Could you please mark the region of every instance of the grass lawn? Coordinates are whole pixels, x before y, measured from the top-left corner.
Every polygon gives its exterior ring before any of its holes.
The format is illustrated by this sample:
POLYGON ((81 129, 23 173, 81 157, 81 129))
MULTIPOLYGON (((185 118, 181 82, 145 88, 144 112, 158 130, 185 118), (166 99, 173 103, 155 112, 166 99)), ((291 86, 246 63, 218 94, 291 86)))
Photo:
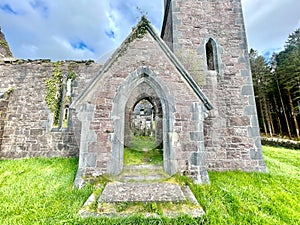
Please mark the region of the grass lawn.
POLYGON ((133 142, 131 148, 127 147, 125 147, 124 152, 124 165, 128 165, 147 164, 162 164, 163 160, 163 153, 162 149, 157 148, 154 137, 146 136, 133 136, 133 142))
POLYGON ((57 158, 51 159, 0 160, 0 224, 85 224, 214 224, 300 224, 300 152, 281 148, 269 147, 264 146, 263 148, 269 174, 256 173, 228 172, 221 173, 215 172, 208 172, 211 180, 211 185, 193 185, 187 178, 179 177, 179 181, 188 183, 206 212, 205 216, 196 220, 186 217, 181 217, 173 220, 165 218, 147 219, 136 216, 128 218, 100 219, 82 219, 78 217, 77 213, 84 202, 93 190, 93 184, 88 185, 82 190, 73 189, 73 180, 76 172, 78 160, 57 158))

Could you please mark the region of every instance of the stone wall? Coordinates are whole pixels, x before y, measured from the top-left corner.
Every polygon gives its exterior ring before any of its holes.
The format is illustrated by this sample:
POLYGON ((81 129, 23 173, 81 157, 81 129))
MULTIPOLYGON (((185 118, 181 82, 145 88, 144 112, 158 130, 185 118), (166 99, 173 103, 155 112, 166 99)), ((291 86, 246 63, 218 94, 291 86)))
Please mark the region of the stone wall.
POLYGON ((4 131, 4 127, 6 119, 8 105, 9 99, 9 94, 5 93, 6 91, 5 89, 5 92, 0 93, 1 94, 0 99, 0 149, 1 149, 3 137, 4 131))
POLYGON ((165 5, 170 7, 164 23, 163 35, 168 46, 176 53, 191 50, 196 54, 196 61, 200 64, 190 70, 189 60, 184 61, 194 79, 192 81, 175 57, 152 31, 147 28, 147 33, 140 33, 127 39, 100 72, 102 66, 91 61, 76 62, 70 61, 59 63, 63 73, 67 73, 71 66, 77 75, 74 83, 73 100, 79 99, 83 100, 71 112, 69 125, 67 129, 58 130, 52 129, 52 115, 45 101, 46 91, 45 81, 51 77, 54 66, 49 60, 30 60, 4 59, 0 61, 0 89, 11 90, 9 100, 5 99, 0 101, 0 137, 1 143, 0 158, 14 158, 44 156, 77 156, 80 148, 79 172, 98 174, 107 173, 116 174, 121 171, 123 163, 125 113, 127 105, 134 90, 148 86, 153 92, 141 91, 145 96, 155 92, 153 97, 158 98, 161 103, 163 116, 162 120, 165 170, 170 174, 178 172, 187 174, 196 181, 203 182, 208 181, 206 168, 213 170, 228 170, 241 169, 247 171, 267 171, 263 159, 248 55, 246 38, 240 0, 215 1, 173 0, 166 0, 165 5), (210 71, 207 66, 206 43, 213 39, 213 49, 215 56, 216 69, 210 71), (201 87, 214 107, 205 120, 208 102, 199 100, 205 98, 194 81, 202 80, 197 76, 205 76, 206 82, 201 87))
POLYGON ((105 66, 103 71, 91 86, 87 89, 78 102, 74 102, 77 114, 82 123, 81 134, 79 169, 77 176, 78 180, 74 183, 80 184, 80 178, 83 174, 96 175, 107 173, 114 175, 118 174, 122 171, 124 151, 125 109, 133 94, 140 87, 146 87, 140 89, 140 95, 148 95, 155 91, 154 97, 161 101, 163 117, 164 167, 166 172, 173 174, 177 172, 187 174, 197 182, 208 182, 208 175, 203 164, 205 160, 203 155, 204 149, 203 133, 204 107, 202 102, 169 58, 170 52, 164 52, 157 41, 147 32, 142 38, 135 38, 129 37, 130 42, 126 42, 105 66), (146 91, 148 87, 154 91, 146 91))
MULTIPOLYGON (((204 92, 215 108, 210 111, 209 118, 205 120, 205 140, 207 164, 208 168, 212 170, 228 170, 241 169, 247 171, 266 171, 262 153, 252 81, 248 56, 248 52, 241 4, 240 0, 214 1, 172 0, 172 21, 168 21, 169 24, 165 25, 166 29, 173 28, 173 41, 172 46, 175 52, 190 49, 194 49, 198 51, 199 61, 203 66, 203 70, 199 72, 199 76, 205 75, 206 79, 206 84, 201 87, 204 92), (218 69, 211 71, 207 68, 206 59, 206 51, 205 46, 209 39, 214 40, 215 46, 216 61, 218 69)), ((163 33, 168 33, 171 31, 163 31, 163 33)))
MULTIPOLYGON (((79 141, 75 138, 72 127, 59 131, 52 131, 51 113, 45 101, 46 89, 45 81, 52 76, 53 63, 48 60, 24 60, 10 59, 13 61, 0 61, 0 89, 11 89, 9 101, 2 101, 3 106, 0 110, 1 114, 2 128, 2 144, 0 150, 0 158, 14 158, 43 156, 47 157, 60 156, 77 156, 79 148, 78 145, 79 141)), ((77 76, 74 85, 73 95, 76 96, 100 69, 101 65, 96 64, 89 61, 83 62, 68 62, 61 62, 60 67, 65 74, 71 65, 77 76)))

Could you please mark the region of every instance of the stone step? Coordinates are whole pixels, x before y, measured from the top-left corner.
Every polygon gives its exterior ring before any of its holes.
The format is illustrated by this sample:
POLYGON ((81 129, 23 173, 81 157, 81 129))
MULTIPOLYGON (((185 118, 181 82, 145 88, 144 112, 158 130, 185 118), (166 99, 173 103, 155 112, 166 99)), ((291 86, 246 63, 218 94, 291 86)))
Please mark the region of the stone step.
POLYGON ((154 165, 145 164, 141 165, 136 165, 124 166, 123 172, 119 175, 114 178, 114 180, 122 182, 149 182, 160 181, 168 179, 170 176, 166 173, 164 171, 162 165, 154 165))
POLYGON ((111 183, 108 183, 102 193, 98 201, 101 202, 183 202, 187 200, 179 185, 170 183, 124 183, 115 182, 111 183))
POLYGON ((113 217, 117 216, 122 217, 132 216, 134 214, 142 215, 146 217, 151 217, 156 218, 163 216, 172 218, 184 215, 188 215, 195 218, 198 218, 204 215, 204 211, 189 188, 188 186, 181 186, 175 183, 162 182, 144 183, 132 183, 108 182, 100 196, 101 197, 96 197, 94 193, 89 197, 84 206, 79 212, 80 217, 113 217), (95 203, 97 207, 95 210, 95 203))
POLYGON ((164 180, 168 178, 168 176, 156 175, 148 175, 144 176, 136 175, 138 176, 130 175, 123 175, 117 178, 117 180, 121 182, 151 182, 164 180))

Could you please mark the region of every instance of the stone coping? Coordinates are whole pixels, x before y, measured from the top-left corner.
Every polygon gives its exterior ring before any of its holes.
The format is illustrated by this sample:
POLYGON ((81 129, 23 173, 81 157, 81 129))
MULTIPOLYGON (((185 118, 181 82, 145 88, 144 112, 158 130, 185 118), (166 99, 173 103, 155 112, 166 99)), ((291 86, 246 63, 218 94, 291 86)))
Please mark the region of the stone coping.
POLYGON ((58 62, 63 63, 80 63, 85 64, 98 63, 93 60, 65 60, 51 61, 51 59, 22 59, 10 57, 6 57, 4 58, 0 58, 0 63, 3 64, 14 64, 31 63, 38 63, 36 64, 45 63, 54 63, 58 62))

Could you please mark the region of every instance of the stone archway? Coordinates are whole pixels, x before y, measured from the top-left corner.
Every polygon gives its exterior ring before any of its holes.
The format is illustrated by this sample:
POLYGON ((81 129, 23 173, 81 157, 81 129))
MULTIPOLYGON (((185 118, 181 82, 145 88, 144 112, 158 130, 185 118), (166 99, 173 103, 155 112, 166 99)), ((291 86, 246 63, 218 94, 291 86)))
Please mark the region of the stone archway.
POLYGON ((156 146, 163 146, 163 123, 162 125, 163 117, 162 104, 159 97, 158 97, 156 92, 150 85, 145 82, 143 82, 136 87, 132 92, 126 104, 125 109, 125 138, 124 142, 125 146, 129 147, 131 146, 132 138, 134 132, 132 128, 132 121, 134 116, 134 112, 133 112, 135 108, 138 103, 144 100, 149 102, 153 106, 152 110, 154 111, 154 116, 153 120, 155 121, 155 140, 156 146))
POLYGON ((175 159, 175 153, 172 144, 172 135, 170 135, 173 131, 173 123, 174 101, 173 97, 170 94, 167 87, 161 79, 148 68, 142 67, 130 74, 124 82, 119 88, 115 97, 111 116, 114 124, 114 132, 112 135, 112 156, 111 160, 108 164, 107 172, 112 175, 117 175, 121 173, 123 168, 124 152, 124 146, 128 140, 126 134, 129 130, 128 123, 127 126, 125 120, 129 118, 128 108, 136 103, 140 99, 146 97, 153 100, 153 104, 156 105, 158 112, 160 108, 162 117, 161 124, 162 128, 163 156, 164 171, 171 175, 175 174, 177 171, 177 163, 175 159))

